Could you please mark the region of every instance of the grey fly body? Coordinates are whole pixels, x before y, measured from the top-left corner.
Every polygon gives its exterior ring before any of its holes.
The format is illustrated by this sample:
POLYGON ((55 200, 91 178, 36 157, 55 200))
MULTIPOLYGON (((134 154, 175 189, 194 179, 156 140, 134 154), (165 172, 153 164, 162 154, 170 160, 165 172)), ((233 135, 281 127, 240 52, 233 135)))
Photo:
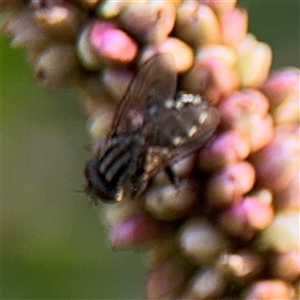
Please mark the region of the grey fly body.
POLYGON ((99 148, 98 154, 87 163, 85 170, 87 181, 87 191, 93 198, 111 202, 122 200, 125 192, 129 192, 134 198, 140 196, 145 190, 151 178, 161 170, 166 170, 170 178, 174 180, 170 166, 174 163, 198 149, 207 143, 214 133, 219 123, 220 118, 217 109, 212 106, 198 95, 182 93, 176 93, 177 85, 177 74, 173 57, 169 54, 157 54, 145 62, 129 87, 119 106, 113 122, 111 131, 99 148))

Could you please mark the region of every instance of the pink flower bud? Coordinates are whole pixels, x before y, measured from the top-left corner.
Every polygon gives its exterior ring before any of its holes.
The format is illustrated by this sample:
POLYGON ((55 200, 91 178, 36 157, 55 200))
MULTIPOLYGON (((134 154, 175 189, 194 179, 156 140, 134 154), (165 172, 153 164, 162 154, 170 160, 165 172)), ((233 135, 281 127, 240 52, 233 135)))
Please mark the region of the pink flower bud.
POLYGON ((202 0, 201 2, 206 5, 207 5, 213 9, 218 15, 219 16, 221 16, 227 12, 235 8, 237 0, 228 0, 224 1, 216 0, 202 0))
POLYGON ((125 220, 120 223, 113 226, 110 230, 109 235, 109 239, 112 247, 117 248, 126 248, 141 245, 148 244, 152 240, 158 236, 162 232, 160 223, 154 219, 150 217, 143 215, 137 215, 125 220))
POLYGON ((227 127, 237 131, 248 137, 252 151, 256 151, 269 143, 273 135, 273 125, 272 118, 267 114, 269 106, 267 98, 261 93, 255 90, 243 90, 245 91, 235 93, 231 96, 223 100, 218 107, 222 117, 223 124, 227 127))
POLYGON ((246 300, 258 300, 273 299, 292 300, 293 298, 293 291, 292 287, 288 284, 281 280, 277 280, 273 279, 275 280, 263 280, 252 284, 250 288, 246 291, 241 299, 246 300))
POLYGON ((257 175, 257 181, 260 186, 268 188, 274 191, 281 191, 289 186, 296 174, 299 168, 299 141, 296 135, 284 129, 276 129, 274 138, 271 143, 252 155, 251 160, 256 169, 257 175))
POLYGON ((222 15, 220 19, 221 23, 222 38, 224 43, 231 46, 236 47, 245 37, 247 33, 248 25, 248 16, 247 11, 242 9, 236 8, 233 9, 228 11, 222 15))
POLYGON ((239 162, 235 164, 230 166, 229 166, 223 170, 218 173, 214 174, 210 179, 208 183, 206 192, 210 205, 214 207, 222 207, 228 205, 244 194, 250 191, 253 186, 255 179, 255 172, 253 167, 250 163, 246 162, 239 162))
POLYGON ((134 60, 137 54, 138 48, 136 42, 123 31, 117 27, 117 25, 111 21, 102 21, 98 20, 91 23, 83 30, 79 39, 78 48, 78 53, 84 66, 90 70, 98 70, 102 67, 103 63, 126 64, 134 60))
POLYGON ((102 58, 118 62, 127 63, 132 61, 135 57, 137 53, 137 46, 135 42, 123 31, 119 29, 116 25, 110 22, 99 21, 95 21, 91 26, 90 30, 90 42, 96 54, 97 55, 102 58))
POLYGON ((239 84, 239 80, 237 72, 230 66, 230 62, 227 61, 228 56, 224 57, 215 56, 215 51, 212 56, 205 55, 203 57, 199 51, 199 59, 197 59, 194 65, 188 73, 183 76, 183 81, 182 85, 183 89, 188 92, 196 94, 198 93, 202 95, 207 99, 213 103, 218 103, 222 98, 227 97, 237 88, 239 84))
POLYGON ((261 88, 264 93, 269 97, 270 102, 270 106, 271 112, 274 117, 276 123, 280 124, 284 124, 299 123, 300 113, 299 96, 300 88, 299 84, 300 78, 300 70, 296 68, 287 68, 280 71, 275 72, 263 85, 261 88))
MULTIPOLYGON (((266 95, 270 101, 270 108, 273 109, 282 103, 286 99, 290 97, 290 95, 295 93, 299 88, 300 73, 299 69, 293 68, 287 68, 274 73, 265 81, 261 87, 261 89, 266 95)), ((298 94, 299 97, 299 91, 298 94)))
POLYGON ((253 197, 247 197, 241 201, 234 204, 227 209, 221 216, 220 221, 220 225, 229 235, 233 236, 237 236, 243 239, 247 240, 252 238, 255 232, 255 231, 264 229, 272 222, 274 213, 272 207, 268 203, 262 202, 259 198, 253 197))
POLYGON ((206 147, 200 151, 199 158, 199 164, 200 168, 206 170, 210 171, 214 171, 219 170, 246 158, 250 152, 250 146, 247 137, 236 131, 226 131, 226 132, 218 136, 206 147))
POLYGON ((249 122, 254 122, 255 120, 263 117, 267 114, 269 107, 268 99, 261 93, 255 90, 248 89, 240 92, 236 92, 232 95, 221 102, 218 107, 220 110, 224 124, 230 127, 240 127, 239 124, 245 119, 249 122))

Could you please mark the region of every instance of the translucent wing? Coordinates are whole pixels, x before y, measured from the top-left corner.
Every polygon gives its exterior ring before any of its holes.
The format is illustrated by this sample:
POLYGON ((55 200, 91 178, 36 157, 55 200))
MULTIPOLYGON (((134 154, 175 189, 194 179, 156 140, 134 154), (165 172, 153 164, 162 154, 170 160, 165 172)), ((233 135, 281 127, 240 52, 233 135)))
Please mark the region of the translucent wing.
POLYGON ((182 144, 175 147, 171 150, 172 156, 172 160, 176 161, 190 154, 203 146, 209 142, 213 136, 219 124, 220 120, 220 115, 218 110, 208 104, 208 107, 198 107, 198 109, 194 109, 193 114, 198 113, 198 120, 201 120, 203 117, 203 121, 193 125, 188 129, 187 127, 187 135, 188 137, 182 140, 182 144))
MULTIPOLYGON (((213 135, 219 123, 220 119, 218 110, 212 106, 206 101, 202 99, 201 101, 197 101, 186 104, 179 108, 170 108, 159 119, 154 122, 150 122, 145 125, 143 129, 143 134, 149 145, 163 147, 169 150, 170 156, 170 161, 175 161, 195 151, 207 143, 213 135)), ((200 99, 200 97, 195 96, 195 99, 200 99)), ((177 103, 175 99, 173 103, 177 103)))
POLYGON ((131 84, 120 104, 113 123, 111 136, 114 136, 126 133, 134 132, 146 123, 153 119, 160 118, 160 116, 166 108, 163 104, 166 99, 173 98, 176 91, 177 77, 174 59, 171 54, 157 54, 152 57, 143 65, 131 84))

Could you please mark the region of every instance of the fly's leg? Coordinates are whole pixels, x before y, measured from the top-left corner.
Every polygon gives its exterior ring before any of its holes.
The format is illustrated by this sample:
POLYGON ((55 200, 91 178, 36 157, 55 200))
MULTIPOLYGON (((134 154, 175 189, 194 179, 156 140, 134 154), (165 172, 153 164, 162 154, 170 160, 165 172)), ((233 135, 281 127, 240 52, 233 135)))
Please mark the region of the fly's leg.
POLYGON ((167 166, 165 169, 165 171, 170 181, 177 187, 179 186, 180 181, 176 175, 175 175, 170 166, 167 166))

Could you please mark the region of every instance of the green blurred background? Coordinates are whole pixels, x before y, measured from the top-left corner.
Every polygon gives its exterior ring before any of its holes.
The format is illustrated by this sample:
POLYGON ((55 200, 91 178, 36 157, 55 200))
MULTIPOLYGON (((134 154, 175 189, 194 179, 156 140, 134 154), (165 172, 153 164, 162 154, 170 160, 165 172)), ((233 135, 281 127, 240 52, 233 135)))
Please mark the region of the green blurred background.
MULTIPOLYGON (((146 272, 143 260, 143 254, 132 251, 112 251, 106 241, 105 229, 99 218, 99 211, 103 206, 96 209, 90 206, 87 196, 74 191, 82 188, 84 181, 82 170, 87 158, 85 147, 89 142, 85 127, 85 116, 77 100, 77 95, 71 91, 41 89, 34 81, 32 69, 26 61, 26 56, 23 50, 10 49, 7 38, 1 37, 1 53, 2 153, 1 168, 2 196, 2 260, 1 264, 2 276, 1 299, 143 299, 143 284, 146 272)), ((299 1, 239 1, 241 5, 250 11, 250 31, 256 35, 259 40, 267 42, 273 47, 274 55, 273 69, 289 65, 299 66, 299 1)))

